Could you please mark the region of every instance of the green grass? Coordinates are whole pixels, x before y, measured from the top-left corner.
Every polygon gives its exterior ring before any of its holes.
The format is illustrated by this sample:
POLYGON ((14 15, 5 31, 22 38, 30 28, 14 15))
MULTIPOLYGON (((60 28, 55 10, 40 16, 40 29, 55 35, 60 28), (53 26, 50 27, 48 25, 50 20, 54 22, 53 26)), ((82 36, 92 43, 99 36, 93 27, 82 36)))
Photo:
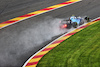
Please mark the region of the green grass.
POLYGON ((71 37, 60 44, 48 53, 40 60, 37 66, 38 67, 100 67, 100 21, 86 28, 72 36, 71 37))

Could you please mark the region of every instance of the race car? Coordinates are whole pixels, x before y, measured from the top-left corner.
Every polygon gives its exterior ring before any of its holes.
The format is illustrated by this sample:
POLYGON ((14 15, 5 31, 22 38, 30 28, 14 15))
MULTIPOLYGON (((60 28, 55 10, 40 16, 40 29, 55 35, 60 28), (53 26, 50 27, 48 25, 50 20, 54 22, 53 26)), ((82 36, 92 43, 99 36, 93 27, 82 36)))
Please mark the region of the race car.
POLYGON ((90 18, 86 16, 84 18, 80 17, 71 16, 69 19, 60 21, 61 25, 59 26, 62 28, 71 28, 72 27, 76 28, 80 25, 84 24, 85 21, 88 22, 90 21, 90 18))

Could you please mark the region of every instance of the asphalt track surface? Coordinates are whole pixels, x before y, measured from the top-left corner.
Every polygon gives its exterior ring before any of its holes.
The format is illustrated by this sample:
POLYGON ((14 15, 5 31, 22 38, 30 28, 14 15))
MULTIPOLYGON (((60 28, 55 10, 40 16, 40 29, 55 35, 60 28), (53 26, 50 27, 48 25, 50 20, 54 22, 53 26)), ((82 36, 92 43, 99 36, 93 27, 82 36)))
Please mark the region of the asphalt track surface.
MULTIPOLYGON (((56 38, 55 36, 60 35, 62 33, 58 30, 57 32, 55 28, 57 27, 51 28, 53 24, 52 23, 53 21, 54 25, 56 21, 57 23, 59 19, 68 17, 72 15, 73 14, 79 16, 84 16, 86 15, 91 17, 92 19, 100 16, 100 4, 99 0, 82 0, 82 2, 76 3, 72 5, 70 5, 66 7, 61 8, 47 13, 39 15, 34 17, 20 22, 16 24, 10 26, 6 28, 0 30, 1 34, 0 32, 0 67, 5 67, 3 66, 12 67, 18 67, 22 66, 27 59, 37 51, 46 45, 51 41, 56 38), (52 30, 53 29, 55 30, 52 30), (55 38, 52 38, 53 37, 55 38)), ((12 0, 0 0, 0 22, 2 22, 8 20, 12 18, 26 14, 33 11, 45 8, 65 1, 67 0, 49 0, 51 1, 45 0, 12 0)))

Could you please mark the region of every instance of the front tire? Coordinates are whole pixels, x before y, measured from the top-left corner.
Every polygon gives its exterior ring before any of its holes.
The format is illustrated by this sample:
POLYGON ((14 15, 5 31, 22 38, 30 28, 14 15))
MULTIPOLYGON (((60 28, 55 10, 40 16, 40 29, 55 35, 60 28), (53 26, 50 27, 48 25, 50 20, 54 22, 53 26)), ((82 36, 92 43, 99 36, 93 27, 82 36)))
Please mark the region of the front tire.
POLYGON ((88 22, 90 22, 90 18, 88 17, 83 18, 88 22))

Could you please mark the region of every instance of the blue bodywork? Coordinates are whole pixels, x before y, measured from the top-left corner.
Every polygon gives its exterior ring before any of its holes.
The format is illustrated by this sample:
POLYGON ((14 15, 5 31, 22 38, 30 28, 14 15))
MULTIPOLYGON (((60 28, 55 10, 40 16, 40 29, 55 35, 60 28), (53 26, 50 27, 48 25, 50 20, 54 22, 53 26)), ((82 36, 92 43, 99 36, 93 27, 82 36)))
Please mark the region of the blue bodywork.
POLYGON ((81 18, 77 18, 74 16, 73 15, 70 19, 72 23, 75 22, 77 22, 77 24, 80 24, 82 19, 81 18))

